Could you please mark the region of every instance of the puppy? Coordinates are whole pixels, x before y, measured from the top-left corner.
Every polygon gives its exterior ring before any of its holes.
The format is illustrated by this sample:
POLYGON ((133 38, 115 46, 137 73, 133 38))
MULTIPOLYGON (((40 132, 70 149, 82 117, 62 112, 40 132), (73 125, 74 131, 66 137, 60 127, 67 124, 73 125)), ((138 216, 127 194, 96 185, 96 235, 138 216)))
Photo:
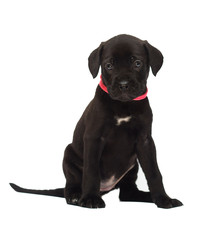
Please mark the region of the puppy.
POLYGON ((14 184, 10 184, 16 191, 30 193, 41 194, 61 197, 65 197, 68 204, 91 208, 101 208, 105 207, 102 195, 116 188, 120 188, 119 197, 120 201, 130 201, 153 202, 159 207, 164 208, 170 208, 183 205, 179 200, 170 198, 165 191, 162 180, 162 176, 157 165, 155 144, 151 135, 152 113, 147 96, 147 80, 150 68, 155 76, 160 69, 163 63, 163 57, 160 51, 148 43, 130 35, 118 35, 105 42, 102 42, 99 47, 92 52, 89 57, 89 69, 94 79, 97 75, 101 66, 101 80, 96 90, 95 97, 86 108, 75 129, 72 143, 67 146, 64 153, 63 165, 63 169, 66 179, 66 184, 65 188, 50 190, 36 190, 24 189, 14 184), (149 192, 145 192, 138 190, 136 183, 138 168, 139 164, 142 168, 148 183, 149 192))

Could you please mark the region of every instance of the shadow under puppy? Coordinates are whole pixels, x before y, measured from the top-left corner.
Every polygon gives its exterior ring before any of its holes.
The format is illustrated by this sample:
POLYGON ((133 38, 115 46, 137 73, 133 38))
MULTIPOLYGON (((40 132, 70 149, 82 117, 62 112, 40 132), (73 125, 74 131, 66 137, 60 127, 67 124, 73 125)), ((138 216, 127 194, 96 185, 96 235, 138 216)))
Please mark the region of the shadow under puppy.
POLYGON ((162 176, 157 165, 155 145, 151 135, 152 113, 147 96, 147 81, 150 67, 155 76, 161 67, 163 62, 163 57, 160 51, 148 43, 130 35, 118 35, 105 42, 102 42, 99 47, 92 52, 89 57, 89 69, 94 79, 97 75, 101 66, 101 80, 96 90, 95 97, 86 108, 75 129, 72 143, 67 146, 64 153, 63 165, 63 169, 66 179, 66 187, 52 190, 35 190, 25 189, 11 183, 11 185, 16 191, 28 193, 40 194, 61 197, 65 197, 68 204, 76 205, 89 208, 102 208, 106 205, 100 196, 116 188, 120 189, 119 197, 121 201, 130 201, 153 202, 159 207, 164 208, 170 208, 183 205, 179 200, 170 198, 166 193, 162 181, 162 176), (136 185, 137 174, 139 163, 142 168, 148 183, 150 192, 139 191, 136 185))

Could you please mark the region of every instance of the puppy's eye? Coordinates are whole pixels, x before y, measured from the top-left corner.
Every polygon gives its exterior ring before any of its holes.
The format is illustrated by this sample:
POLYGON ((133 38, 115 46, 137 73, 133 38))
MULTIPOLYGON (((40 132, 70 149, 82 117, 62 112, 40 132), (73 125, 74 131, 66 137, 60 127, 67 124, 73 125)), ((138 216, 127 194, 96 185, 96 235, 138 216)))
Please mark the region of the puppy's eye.
POLYGON ((134 63, 134 65, 136 68, 140 68, 142 66, 142 62, 140 60, 136 60, 134 63))
POLYGON ((106 69, 111 70, 113 69, 113 65, 110 63, 108 63, 104 66, 106 66, 106 69))

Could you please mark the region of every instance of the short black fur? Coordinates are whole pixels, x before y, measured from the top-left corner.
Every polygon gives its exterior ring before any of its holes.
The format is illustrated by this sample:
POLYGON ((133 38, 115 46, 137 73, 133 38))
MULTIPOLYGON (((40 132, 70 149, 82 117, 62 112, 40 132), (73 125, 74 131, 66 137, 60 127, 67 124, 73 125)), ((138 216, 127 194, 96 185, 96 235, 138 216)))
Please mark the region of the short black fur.
POLYGON ((163 57, 160 51, 147 42, 129 35, 119 35, 105 42, 102 42, 99 47, 92 52, 89 57, 89 68, 94 79, 97 75, 101 66, 103 84, 106 86, 109 94, 105 93, 98 85, 94 98, 86 108, 75 129, 72 143, 67 146, 65 150, 63 162, 63 169, 66 179, 66 185, 64 189, 46 190, 30 190, 21 188, 13 184, 10 185, 17 191, 29 193, 49 195, 54 196, 65 197, 68 204, 91 208, 101 208, 105 206, 102 195, 116 188, 120 189, 119 197, 121 201, 130 201, 153 202, 159 207, 164 208, 170 208, 183 205, 179 200, 170 198, 166 193, 162 181, 162 176, 157 165, 155 145, 151 135, 152 113, 149 103, 148 98, 138 101, 133 101, 133 99, 145 93, 150 67, 155 76, 160 69, 163 63, 163 57), (138 167, 139 163, 142 168, 148 182, 149 192, 139 191, 135 182, 137 178, 138 167))

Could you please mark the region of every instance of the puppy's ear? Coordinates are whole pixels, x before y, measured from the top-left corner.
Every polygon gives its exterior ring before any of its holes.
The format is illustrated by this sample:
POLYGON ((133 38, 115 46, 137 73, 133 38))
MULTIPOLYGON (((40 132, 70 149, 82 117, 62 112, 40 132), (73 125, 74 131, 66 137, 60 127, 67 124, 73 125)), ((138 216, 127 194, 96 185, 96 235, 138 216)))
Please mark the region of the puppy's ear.
POLYGON ((160 69, 163 63, 163 56, 161 52, 156 48, 151 45, 146 41, 143 42, 145 42, 145 46, 148 54, 149 60, 149 64, 152 70, 153 75, 156 76, 157 73, 160 69))
POLYGON ((88 60, 89 69, 94 79, 97 75, 99 70, 99 68, 101 64, 101 56, 104 43, 102 42, 99 47, 92 52, 89 57, 88 60))

